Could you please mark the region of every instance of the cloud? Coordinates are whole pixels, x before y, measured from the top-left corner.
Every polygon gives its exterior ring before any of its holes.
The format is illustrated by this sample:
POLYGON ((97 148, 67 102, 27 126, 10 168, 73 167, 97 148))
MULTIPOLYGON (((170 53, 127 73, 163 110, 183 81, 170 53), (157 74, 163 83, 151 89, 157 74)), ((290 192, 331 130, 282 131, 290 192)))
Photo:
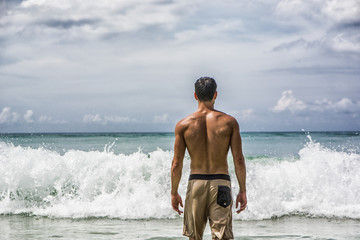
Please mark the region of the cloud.
POLYGON ((20 115, 16 112, 12 112, 10 107, 4 107, 1 112, 0 115, 0 124, 9 124, 18 122, 20 118, 20 115))
POLYGON ((28 0, 22 2, 19 6, 12 8, 4 18, 4 34, 18 34, 34 36, 39 35, 46 35, 67 37, 73 39, 91 39, 116 33, 133 32, 155 26, 165 29, 171 29, 176 23, 180 21, 180 17, 187 12, 193 12, 188 7, 192 1, 170 1, 166 3, 155 0, 144 1, 138 0, 131 0, 113 1, 109 0, 84 2, 80 0, 64 0, 60 1, 44 0, 28 0))
POLYGON ((234 111, 230 111, 229 113, 239 119, 243 121, 245 121, 249 120, 254 119, 255 115, 254 117, 254 111, 255 113, 254 109, 250 108, 246 109, 244 109, 240 111, 240 112, 236 110, 234 111))
POLYGON ((126 123, 134 122, 138 121, 134 118, 127 117, 114 115, 106 115, 102 117, 100 114, 87 114, 83 116, 83 122, 86 123, 100 123, 104 125, 106 125, 109 123, 126 123))
POLYGON ((86 114, 85 116, 84 114, 83 121, 85 123, 97 123, 102 122, 102 119, 99 114, 86 114))
MULTIPOLYGON (((322 7, 321 11, 327 16, 331 19, 332 19, 339 22, 346 22, 355 21, 360 19, 360 12, 359 1, 357 0, 329 0, 325 2, 327 3, 326 4, 322 4, 323 7, 322 7)), ((319 2, 323 3, 323 0, 319 2)))
POLYGON ((47 116, 40 116, 38 120, 40 122, 47 122, 51 121, 52 118, 47 116))
POLYGON ((320 112, 328 110, 333 110, 336 112, 348 113, 352 113, 359 112, 360 110, 360 102, 355 102, 346 97, 339 100, 340 101, 333 102, 326 99, 320 100, 315 101, 315 103, 311 105, 309 105, 309 108, 314 111, 320 111, 320 112))
POLYGON ((303 38, 299 38, 299 39, 288 42, 282 43, 272 49, 274 51, 291 50, 300 48, 309 49, 319 46, 320 42, 318 41, 307 41, 303 38))
POLYGON ((358 0, 288 0, 282 0, 277 4, 275 12, 279 17, 293 25, 299 25, 315 33, 313 26, 317 26, 322 25, 321 29, 317 28, 316 30, 315 39, 309 40, 299 39, 284 43, 283 43, 273 49, 278 50, 291 49, 301 47, 305 48, 314 47, 320 48, 326 50, 330 49, 336 52, 349 52, 360 53, 360 23, 360 9, 358 0))
POLYGON ((283 92, 281 97, 277 102, 277 103, 272 109, 273 112, 282 112, 288 110, 293 113, 297 111, 305 110, 307 107, 307 106, 303 101, 296 99, 293 95, 292 90, 287 90, 283 92))
POLYGON ((280 112, 289 111, 294 114, 294 113, 304 111, 322 112, 326 111, 330 111, 342 113, 356 113, 360 112, 360 102, 355 102, 346 97, 334 102, 327 99, 317 100, 313 102, 307 103, 294 97, 291 90, 282 91, 282 95, 275 106, 271 110, 274 112, 280 112))
MULTIPOLYGON (((309 96, 316 96, 320 87, 324 98, 331 100, 330 104, 317 104, 291 94, 276 106, 274 112, 291 112, 320 111, 344 112, 357 106, 359 83, 359 18, 353 1, 302 0, 210 1, 125 0, 121 1, 41 0, 15 0, 18 6, 9 6, 7 13, 0 14, 0 102, 5 106, 23 106, 17 122, 33 128, 36 122, 40 126, 57 121, 48 116, 58 116, 66 118, 71 124, 63 127, 64 131, 78 131, 77 123, 95 123, 90 126, 82 124, 84 128, 109 130, 120 129, 144 130, 148 129, 169 130, 168 125, 159 123, 181 118, 192 106, 192 101, 182 101, 191 90, 193 79, 203 75, 211 75, 219 80, 219 87, 230 100, 226 109, 239 109, 238 118, 261 121, 251 115, 260 116, 269 102, 276 103, 267 89, 281 93, 284 89, 292 89, 295 94, 306 90, 309 96), (34 110, 33 123, 27 123, 22 116, 29 107, 34 110), (242 99, 251 99, 257 86, 262 86, 256 100, 249 106, 242 99), (348 99, 334 107, 345 95, 348 99), (134 124, 133 115, 142 120, 134 124), (142 104, 150 99, 153 104, 147 105, 142 104), (164 117, 161 113, 168 113, 171 117, 164 117), (172 106, 178 106, 175 112, 172 106)), ((269 126, 279 123, 280 115, 271 114, 276 119, 265 123, 269 126)), ((15 119, 11 115, 5 119, 15 119)), ((17 125, 11 128, 18 131, 17 125)), ((338 121, 339 126, 345 125, 338 121)))
POLYGON ((35 118, 33 110, 27 110, 21 119, 21 114, 17 113, 18 112, 11 111, 11 107, 4 107, 0 113, 0 124, 5 124, 9 125, 14 123, 22 125, 31 123, 32 124, 45 124, 43 123, 52 124, 64 124, 68 122, 64 120, 53 120, 53 118, 45 115, 41 115, 38 119, 35 118))
POLYGON ((183 42, 192 40, 193 41, 200 41, 205 39, 209 40, 210 39, 214 39, 218 40, 221 38, 229 38, 229 33, 232 38, 231 33, 236 32, 243 29, 243 25, 241 21, 237 19, 219 19, 216 23, 207 25, 202 25, 195 29, 180 31, 175 34, 175 39, 179 42, 183 42))
POLYGON ((63 120, 54 120, 52 117, 44 115, 42 115, 36 120, 34 120, 38 123, 47 124, 64 124, 68 123, 67 121, 63 120))
POLYGON ((294 0, 282 0, 278 2, 275 10, 278 15, 283 17, 292 18, 301 18, 307 21, 329 21, 337 23, 347 21, 354 21, 360 18, 360 11, 359 4, 358 0, 294 0))
POLYGON ((312 66, 307 66, 299 67, 301 66, 282 68, 276 68, 265 71, 266 72, 270 72, 287 73, 305 75, 340 75, 344 76, 349 75, 355 75, 360 74, 360 70, 358 67, 354 66, 342 66, 320 65, 310 65, 312 66))
POLYGON ((104 116, 104 120, 105 122, 118 123, 127 123, 133 121, 135 121, 135 119, 131 119, 130 117, 127 117, 112 115, 108 116, 104 116))
POLYGON ((33 123, 34 121, 34 115, 32 110, 27 110, 24 116, 24 120, 28 123, 33 123))
POLYGON ((153 118, 153 123, 159 124, 158 123, 162 124, 170 122, 169 121, 169 115, 167 114, 164 114, 160 115, 155 115, 153 118))
POLYGON ((287 42, 283 42, 273 48, 272 51, 283 51, 306 50, 319 50, 326 51, 331 50, 334 52, 339 52, 360 53, 360 28, 356 29, 352 29, 350 28, 335 29, 331 29, 320 38, 313 40, 308 40, 301 38, 287 42))
POLYGON ((51 19, 47 20, 40 22, 39 23, 44 25, 48 27, 63 29, 68 29, 74 27, 81 27, 87 25, 89 26, 97 23, 98 22, 94 19, 82 19, 78 20, 68 19, 61 20, 63 19, 51 19))
POLYGON ((360 53, 360 28, 356 30, 358 31, 351 31, 344 32, 337 34, 329 40, 329 45, 334 51, 343 52, 349 52, 360 53))
POLYGON ((240 112, 240 119, 246 120, 253 119, 254 117, 254 110, 250 108, 249 109, 245 109, 240 112))

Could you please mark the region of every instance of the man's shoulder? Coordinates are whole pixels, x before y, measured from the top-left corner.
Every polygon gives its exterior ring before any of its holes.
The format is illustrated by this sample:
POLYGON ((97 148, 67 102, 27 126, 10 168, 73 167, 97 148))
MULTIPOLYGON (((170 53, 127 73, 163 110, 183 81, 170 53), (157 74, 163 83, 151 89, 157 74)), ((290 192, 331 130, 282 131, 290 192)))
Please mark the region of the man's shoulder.
POLYGON ((233 124, 237 124, 237 120, 232 116, 226 113, 220 111, 216 111, 218 115, 219 116, 227 122, 225 123, 233 124))
POLYGON ((178 122, 177 124, 185 124, 192 120, 194 118, 193 114, 194 115, 193 113, 183 118, 179 121, 178 122))
POLYGON ((175 131, 183 131, 187 129, 191 123, 195 118, 194 113, 191 114, 177 122, 175 129, 175 131))

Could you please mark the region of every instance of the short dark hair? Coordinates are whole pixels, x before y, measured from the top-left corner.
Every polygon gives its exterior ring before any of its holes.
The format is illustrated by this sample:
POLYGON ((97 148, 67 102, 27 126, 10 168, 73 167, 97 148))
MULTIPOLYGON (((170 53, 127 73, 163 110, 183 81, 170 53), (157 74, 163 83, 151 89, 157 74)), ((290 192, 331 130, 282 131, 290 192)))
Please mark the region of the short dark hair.
POLYGON ((214 79, 209 77, 200 77, 195 83, 195 92, 200 102, 209 101, 211 101, 213 98, 217 88, 217 85, 214 79))

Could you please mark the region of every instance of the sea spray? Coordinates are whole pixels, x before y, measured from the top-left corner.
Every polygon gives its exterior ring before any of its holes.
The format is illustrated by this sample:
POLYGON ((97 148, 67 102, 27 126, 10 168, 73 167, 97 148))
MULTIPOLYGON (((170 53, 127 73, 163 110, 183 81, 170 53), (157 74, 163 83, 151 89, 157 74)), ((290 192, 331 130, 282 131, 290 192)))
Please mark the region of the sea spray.
POLYGON ((50 150, 15 147, 8 144, 0 143, 0 214, 12 214, 25 213, 45 216, 78 218, 91 217, 109 217, 129 219, 158 218, 170 218, 176 216, 170 206, 170 168, 173 153, 159 149, 148 154, 139 151, 129 155, 117 154, 107 151, 102 152, 96 151, 87 152, 76 150, 68 151, 63 156, 50 150))
MULTIPOLYGON (((47 149, 15 146, 8 143, 0 142, 0 214, 29 214, 60 218, 73 218, 104 217, 126 219, 174 218, 178 215, 171 209, 170 198, 170 169, 173 152, 159 149, 145 154, 140 150, 131 154, 115 154, 106 145, 103 151, 68 150, 63 154, 47 149)), ((307 215, 317 217, 344 217, 360 219, 360 172, 360 154, 331 150, 311 140, 301 148, 295 157, 254 157, 247 161, 247 178, 248 208, 240 214, 233 214, 234 219, 259 220, 288 215, 307 215)), ((185 201, 185 195, 187 178, 189 174, 189 158, 186 157, 179 191, 185 201)), ((234 198, 238 190, 238 186, 233 169, 231 156, 229 156, 229 167, 234 198)))
POLYGON ((265 159, 258 159, 253 161, 247 162, 247 170, 248 174, 247 179, 248 207, 242 214, 233 216, 237 219, 252 220, 266 219, 288 215, 305 215, 317 217, 344 217, 358 219, 360 218, 360 155, 353 153, 338 152, 323 147, 318 143, 313 142, 310 137, 310 141, 299 151, 299 159, 293 158, 280 160, 272 158, 265 159))

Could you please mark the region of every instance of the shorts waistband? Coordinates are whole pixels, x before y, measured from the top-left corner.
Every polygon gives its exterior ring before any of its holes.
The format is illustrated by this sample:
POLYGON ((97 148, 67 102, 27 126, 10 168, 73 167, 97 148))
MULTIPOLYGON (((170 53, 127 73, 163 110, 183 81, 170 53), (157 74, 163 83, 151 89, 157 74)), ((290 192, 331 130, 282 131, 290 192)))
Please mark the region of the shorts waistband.
POLYGON ((193 179, 202 180, 210 180, 221 179, 225 180, 230 181, 230 176, 226 174, 190 174, 189 179, 190 180, 195 180, 193 179))

